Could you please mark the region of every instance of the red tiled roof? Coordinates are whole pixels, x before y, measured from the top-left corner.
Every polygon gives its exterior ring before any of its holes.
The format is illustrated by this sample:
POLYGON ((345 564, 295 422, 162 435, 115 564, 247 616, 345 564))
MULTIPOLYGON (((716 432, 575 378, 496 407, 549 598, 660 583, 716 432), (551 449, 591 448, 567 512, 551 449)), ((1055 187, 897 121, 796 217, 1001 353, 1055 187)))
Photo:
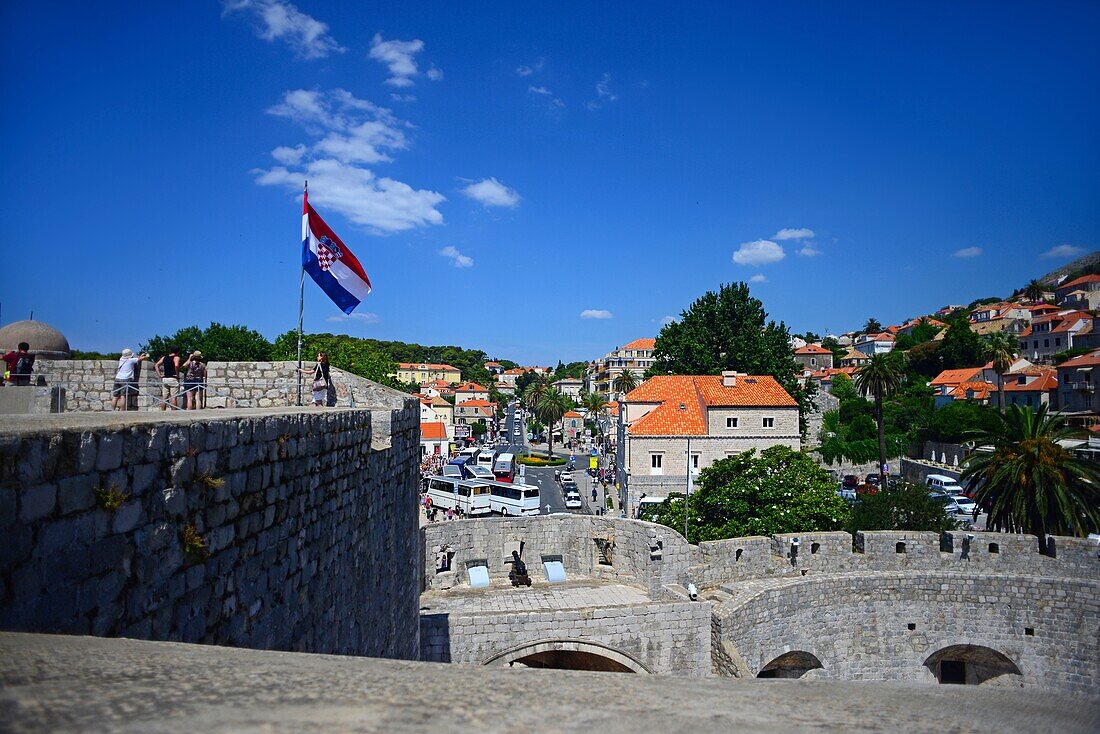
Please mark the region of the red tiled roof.
POLYGON ((825 348, 816 344, 808 344, 795 350, 793 353, 797 355, 802 354, 832 354, 831 350, 825 348))
POLYGON ((961 368, 963 369, 946 370, 942 371, 931 383, 932 386, 940 386, 949 385, 953 386, 970 381, 977 377, 981 370, 980 368, 961 368))
POLYGON ((1015 378, 1021 375, 1032 375, 1036 370, 1028 370, 1017 373, 1009 373, 1004 376, 1004 388, 1006 392, 1024 392, 1047 391, 1057 388, 1058 384, 1055 369, 1046 368, 1038 371, 1039 375, 1033 380, 1026 384, 1021 385, 1015 378))
POLYGON ((1067 368, 1090 367, 1100 365, 1100 349, 1089 353, 1066 361, 1059 365, 1060 368, 1067 368))
POLYGON ((482 386, 474 382, 468 382, 455 387, 455 392, 488 392, 488 388, 482 386))
POLYGON ((458 407, 464 407, 468 408, 473 407, 492 407, 496 404, 483 399, 470 399, 457 404, 458 407))
POLYGON ((1087 275, 1069 282, 1057 286, 1057 290, 1063 290, 1067 288, 1071 288, 1078 285, 1082 285, 1087 283, 1100 282, 1100 275, 1087 275))
POLYGON ((621 348, 625 350, 653 350, 655 347, 655 338, 641 338, 633 340, 621 348))
POLYGON ((660 403, 660 405, 632 424, 630 428, 631 435, 706 435, 705 406, 797 407, 797 404, 772 376, 738 376, 736 386, 723 387, 722 376, 711 376, 660 376, 651 378, 624 397, 623 402, 660 403))
POLYGON ((447 440, 446 427, 444 422, 424 422, 420 423, 422 440, 447 440))
POLYGON ((568 411, 562 416, 568 418, 579 418, 583 416, 575 411, 568 411))

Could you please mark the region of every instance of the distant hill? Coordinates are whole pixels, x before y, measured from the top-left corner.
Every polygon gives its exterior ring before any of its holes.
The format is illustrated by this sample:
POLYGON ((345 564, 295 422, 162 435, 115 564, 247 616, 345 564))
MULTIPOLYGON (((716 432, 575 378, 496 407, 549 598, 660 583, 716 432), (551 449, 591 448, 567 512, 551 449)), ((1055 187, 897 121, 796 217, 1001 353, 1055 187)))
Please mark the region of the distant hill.
POLYGON ((1040 283, 1056 285, 1060 278, 1064 277, 1071 279, 1093 274, 1100 274, 1100 250, 1078 258, 1038 278, 1040 283))

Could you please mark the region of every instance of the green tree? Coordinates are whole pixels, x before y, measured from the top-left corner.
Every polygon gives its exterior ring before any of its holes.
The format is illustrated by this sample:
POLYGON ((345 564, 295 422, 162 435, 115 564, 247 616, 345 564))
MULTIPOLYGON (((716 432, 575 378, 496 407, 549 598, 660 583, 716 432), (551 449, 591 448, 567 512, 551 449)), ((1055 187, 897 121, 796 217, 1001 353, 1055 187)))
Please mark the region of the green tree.
POLYGON ((996 410, 970 400, 956 400, 933 411, 928 422, 927 436, 930 440, 951 443, 961 443, 974 431, 988 432, 995 430, 999 423, 996 410))
MULTIPOLYGON (((326 352, 332 366, 379 383, 399 388, 395 378, 397 364, 384 352, 373 346, 375 340, 360 339, 343 335, 323 334, 303 334, 303 362, 308 365, 314 360, 318 352, 326 352)), ((292 361, 297 360, 297 331, 288 331, 277 338, 274 345, 272 359, 292 361)))
POLYGON ((839 362, 847 353, 848 349, 840 345, 836 338, 832 337, 826 337, 821 343, 822 347, 828 349, 833 353, 834 363, 835 366, 839 366, 839 362))
POLYGON ((860 494, 852 507, 851 515, 845 529, 850 532, 881 530, 896 530, 946 532, 955 528, 955 520, 946 513, 943 502, 931 496, 926 486, 908 482, 902 482, 871 494, 860 494))
POLYGON ((963 318, 953 318, 938 349, 938 355, 941 359, 941 369, 956 369, 980 366, 984 361, 984 344, 982 338, 970 328, 969 321, 963 318))
POLYGON ((931 380, 943 370, 943 361, 939 353, 940 342, 934 341, 916 345, 907 351, 907 359, 909 370, 913 373, 931 380))
POLYGON ((883 328, 881 323, 876 319, 872 317, 867 320, 863 327, 863 332, 868 334, 873 333, 880 333, 883 328))
POLYGON ((856 388, 862 396, 872 395, 874 399, 878 438, 878 451, 880 472, 886 464, 887 454, 883 408, 883 400, 898 391, 904 378, 904 356, 897 353, 873 354, 867 363, 857 371, 855 382, 856 388))
MULTIPOLYGON (((695 543, 708 540, 790 532, 807 532, 841 529, 847 520, 849 511, 845 502, 837 496, 835 484, 826 471, 807 455, 782 446, 773 446, 756 455, 755 449, 717 462, 700 473, 689 501, 689 541, 695 543)), ((673 493, 659 507, 656 521, 679 531, 684 527, 684 494, 673 493)))
POLYGON ((801 428, 805 430, 804 417, 813 410, 813 389, 804 385, 801 380, 801 366, 794 359, 790 346, 790 335, 785 323, 770 321, 761 301, 751 296, 747 284, 741 282, 721 285, 718 292, 708 291, 683 312, 680 320, 666 325, 657 336, 654 354, 655 362, 646 375, 717 375, 724 371, 738 371, 753 375, 772 375, 799 404, 801 428))
POLYGON ((471 425, 471 432, 475 438, 481 438, 486 434, 487 428, 484 420, 478 420, 471 425))
POLYGON ((833 376, 829 392, 841 402, 849 401, 859 399, 859 396, 852 379, 846 374, 842 373, 838 373, 833 376))
POLYGON ((613 385, 613 389, 621 395, 624 396, 637 387, 637 380, 634 374, 631 370, 625 370, 615 378, 613 385))
POLYGON ((1023 290, 1023 294, 1026 299, 1033 303, 1038 303, 1043 299, 1045 290, 1042 284, 1037 279, 1032 279, 1023 290))
POLYGON ((987 530, 1035 534, 1039 539, 1040 553, 1049 553, 1046 535, 1068 533, 1082 537, 1100 528, 1100 473, 1094 464, 1077 458, 1059 443, 1079 434, 1065 427, 1061 415, 1049 413, 1045 404, 1037 409, 1013 404, 1001 415, 994 430, 977 433, 972 437, 979 448, 968 456, 961 477, 966 486, 976 492, 976 501, 981 507, 989 506, 987 530))
POLYGON ((202 352, 205 359, 209 361, 269 361, 272 357, 273 345, 258 332, 241 325, 226 326, 212 321, 206 329, 201 329, 197 326, 184 327, 171 336, 152 336, 138 351, 145 351, 156 357, 166 354, 169 347, 174 346, 178 347, 182 356, 197 350, 202 352))
POLYGON ((607 403, 606 396, 600 393, 583 394, 582 405, 597 428, 597 435, 601 435, 599 416, 605 411, 607 403))
POLYGON ((1017 338, 1002 331, 992 333, 986 337, 984 348, 984 357, 992 361, 992 367, 998 378, 998 406, 1001 413, 1005 411, 1004 375, 1010 368, 1015 357, 1015 351, 1017 347, 1017 338))
POLYGON ((527 370, 516 379, 515 390, 515 395, 520 398, 525 394, 529 386, 540 379, 540 375, 532 370, 527 370))
POLYGON ((548 442, 548 455, 553 455, 553 435, 554 427, 571 407, 571 403, 567 397, 552 387, 548 388, 537 393, 532 409, 539 420, 548 426, 547 436, 548 442))

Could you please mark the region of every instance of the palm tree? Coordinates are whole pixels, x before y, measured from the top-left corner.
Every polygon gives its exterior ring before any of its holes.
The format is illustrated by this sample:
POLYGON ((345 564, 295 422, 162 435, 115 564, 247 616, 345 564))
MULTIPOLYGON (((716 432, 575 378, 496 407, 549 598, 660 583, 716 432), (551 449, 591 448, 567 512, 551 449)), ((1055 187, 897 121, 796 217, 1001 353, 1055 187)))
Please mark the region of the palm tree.
POLYGON ((597 436, 603 436, 600 427, 599 415, 604 411, 606 405, 606 401, 603 395, 599 393, 582 394, 582 405, 588 414, 592 416, 597 430, 597 436))
POLYGON ((1001 413, 1005 411, 1004 375, 1010 368, 1015 357, 1015 350, 1017 346, 1016 336, 1002 332, 994 332, 987 337, 984 350, 986 357, 992 361, 992 367, 998 377, 998 406, 1001 413))
POLYGON ((1011 404, 994 429, 973 435, 972 439, 979 448, 967 458, 960 480, 976 493, 978 507, 990 506, 986 530, 1031 533, 1038 536, 1040 553, 1049 553, 1046 535, 1069 531, 1078 536, 1084 536, 1100 527, 1100 471, 1091 463, 1078 459, 1060 445, 1061 441, 1076 436, 1078 432, 1065 428, 1061 415, 1049 412, 1046 404, 1035 408, 1011 404))
POLYGON ((1045 291, 1043 286, 1038 280, 1032 279, 1023 290, 1023 294, 1025 298, 1033 303, 1037 303, 1043 298, 1045 291))
POLYGON ((863 331, 868 334, 881 332, 883 327, 879 321, 873 317, 868 319, 863 328, 863 331))
POLYGON ((619 393, 621 398, 637 387, 637 380, 633 372, 628 369, 624 369, 615 379, 613 385, 615 391, 619 393))
POLYGON ((550 388, 550 384, 548 378, 544 375, 540 375, 532 382, 527 387, 523 394, 522 399, 524 403, 529 409, 533 410, 540 400, 550 388))
POLYGON ((886 450, 883 411, 883 400, 897 392, 904 378, 904 355, 897 352, 871 355, 868 362, 855 373, 855 386, 863 398, 873 394, 875 406, 875 414, 877 425, 878 450, 879 456, 879 471, 884 473, 886 464, 886 450))
POLYGON ((553 456, 553 434, 554 426, 571 407, 570 401, 564 394, 553 388, 548 388, 537 400, 532 409, 537 418, 547 426, 548 455, 553 456))

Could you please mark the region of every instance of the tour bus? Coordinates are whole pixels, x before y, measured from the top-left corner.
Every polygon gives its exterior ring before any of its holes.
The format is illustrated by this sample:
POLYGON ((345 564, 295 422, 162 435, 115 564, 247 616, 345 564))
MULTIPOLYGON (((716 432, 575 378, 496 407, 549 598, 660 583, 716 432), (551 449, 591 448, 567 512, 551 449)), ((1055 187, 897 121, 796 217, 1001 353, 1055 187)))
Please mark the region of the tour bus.
POLYGON ((490 507, 492 511, 508 516, 531 515, 538 515, 540 511, 540 498, 538 486, 519 484, 511 484, 500 482, 490 482, 490 507))
POLYGON ((477 455, 476 460, 477 465, 482 466, 491 471, 494 471, 494 452, 492 448, 482 448, 477 455))
POLYGON ((494 475, 497 481, 508 483, 512 483, 514 479, 516 470, 516 463, 514 454, 510 453, 501 453, 496 458, 493 470, 494 475))
POLYGON ((433 476, 428 479, 428 495, 434 508, 445 510, 449 508, 460 512, 467 517, 475 517, 489 514, 491 510, 491 490, 486 480, 464 480, 453 477, 433 476))
POLYGON ((442 474, 447 477, 462 478, 465 476, 464 467, 470 458, 469 456, 459 455, 444 465, 442 474))
POLYGON ((478 451, 478 447, 467 447, 462 449, 456 454, 456 458, 460 458, 471 459, 476 455, 478 451))

